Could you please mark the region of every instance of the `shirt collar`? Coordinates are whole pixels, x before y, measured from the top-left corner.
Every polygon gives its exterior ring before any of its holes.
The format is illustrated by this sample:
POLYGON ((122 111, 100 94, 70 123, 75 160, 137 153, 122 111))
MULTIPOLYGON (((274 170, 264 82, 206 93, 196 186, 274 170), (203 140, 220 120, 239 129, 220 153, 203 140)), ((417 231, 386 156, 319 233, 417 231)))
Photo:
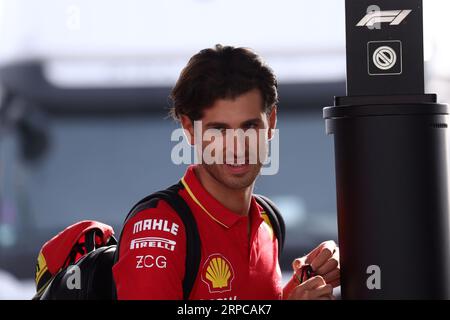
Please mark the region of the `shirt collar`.
MULTIPOLYGON (((193 201, 212 219, 224 227, 229 228, 241 219, 246 219, 248 216, 242 216, 232 211, 224 206, 217 200, 205 189, 196 176, 194 169, 196 165, 192 165, 188 167, 184 176, 181 180, 187 192, 193 201)), ((252 195, 250 210, 248 212, 254 222, 257 218, 261 218, 261 209, 252 195)))

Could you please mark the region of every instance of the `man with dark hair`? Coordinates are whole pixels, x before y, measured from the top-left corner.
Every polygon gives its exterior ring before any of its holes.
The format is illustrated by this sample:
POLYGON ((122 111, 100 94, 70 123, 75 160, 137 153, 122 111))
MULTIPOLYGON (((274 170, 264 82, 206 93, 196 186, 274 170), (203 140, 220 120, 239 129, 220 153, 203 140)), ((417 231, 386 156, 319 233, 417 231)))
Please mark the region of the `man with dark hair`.
MULTIPOLYGON (((172 116, 180 121, 189 143, 197 147, 200 163, 188 167, 177 191, 192 211, 201 240, 201 263, 188 299, 333 299, 332 289, 339 285, 339 272, 338 249, 333 241, 324 242, 307 255, 293 261, 293 276, 283 289, 281 281, 281 274, 278 258, 279 243, 267 215, 255 199, 253 188, 267 154, 265 150, 276 126, 278 94, 276 78, 271 70, 258 55, 246 48, 217 45, 213 48, 204 49, 192 57, 181 73, 171 95, 173 101, 172 116), (310 279, 302 279, 298 273, 308 265, 314 274, 310 279), (213 139, 204 139, 205 132, 212 132, 213 139), (252 142, 247 133, 258 132, 252 142), (239 140, 239 133, 244 135, 244 140, 239 140)), ((155 204, 140 211, 125 223, 121 239, 119 258, 113 269, 118 299, 183 299, 183 280, 186 275, 186 231, 180 217, 163 199, 155 204)))

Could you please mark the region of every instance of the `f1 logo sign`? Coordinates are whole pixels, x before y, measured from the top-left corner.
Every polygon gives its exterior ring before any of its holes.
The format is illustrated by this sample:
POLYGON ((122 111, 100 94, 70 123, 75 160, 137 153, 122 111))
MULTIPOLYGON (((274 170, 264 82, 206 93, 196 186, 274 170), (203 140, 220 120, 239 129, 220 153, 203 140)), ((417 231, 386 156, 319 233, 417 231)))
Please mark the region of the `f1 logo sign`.
POLYGON ((380 29, 380 23, 388 23, 391 25, 398 25, 413 11, 409 9, 405 10, 387 10, 383 11, 377 6, 371 6, 367 8, 367 13, 355 26, 362 27, 366 26, 371 29, 375 28, 380 29))

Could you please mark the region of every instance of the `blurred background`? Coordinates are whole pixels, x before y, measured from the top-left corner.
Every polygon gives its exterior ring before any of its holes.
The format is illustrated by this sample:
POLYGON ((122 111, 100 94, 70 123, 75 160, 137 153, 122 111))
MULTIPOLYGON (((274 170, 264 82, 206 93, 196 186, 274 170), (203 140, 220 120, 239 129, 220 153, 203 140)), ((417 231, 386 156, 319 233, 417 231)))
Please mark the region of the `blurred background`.
MULTIPOLYGON (((35 262, 40 248, 47 240, 70 224, 85 219, 94 219, 111 225, 120 234, 122 221, 134 202, 155 191, 176 182, 184 173, 186 167, 174 165, 169 157, 175 143, 170 140, 171 132, 179 125, 167 117, 170 90, 188 59, 199 50, 218 44, 250 47, 263 56, 278 76, 280 100, 279 107, 280 169, 277 175, 260 177, 255 191, 273 199, 281 209, 287 224, 287 242, 281 262, 283 271, 289 271, 292 259, 306 253, 325 239, 337 239, 333 142, 325 133, 322 107, 333 104, 333 96, 345 95, 345 43, 344 0, 324 1, 298 0, 184 0, 156 1, 132 0, 122 1, 100 0, 0 0, 0 299, 28 299, 33 296, 35 262)), ((450 43, 445 15, 450 8, 450 2, 443 0, 424 0, 426 80, 427 92, 437 93, 440 101, 450 103, 450 43)))

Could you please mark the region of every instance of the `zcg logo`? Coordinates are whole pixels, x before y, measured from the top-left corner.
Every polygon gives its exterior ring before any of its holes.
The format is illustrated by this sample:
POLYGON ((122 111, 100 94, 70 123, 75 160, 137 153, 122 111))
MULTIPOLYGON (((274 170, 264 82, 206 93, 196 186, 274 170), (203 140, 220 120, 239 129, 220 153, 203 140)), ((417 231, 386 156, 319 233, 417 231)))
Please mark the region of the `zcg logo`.
POLYGON ((157 267, 157 268, 161 269, 165 269, 167 266, 167 261, 165 256, 159 256, 155 257, 151 255, 139 255, 141 256, 136 256, 136 269, 149 268, 157 267))

